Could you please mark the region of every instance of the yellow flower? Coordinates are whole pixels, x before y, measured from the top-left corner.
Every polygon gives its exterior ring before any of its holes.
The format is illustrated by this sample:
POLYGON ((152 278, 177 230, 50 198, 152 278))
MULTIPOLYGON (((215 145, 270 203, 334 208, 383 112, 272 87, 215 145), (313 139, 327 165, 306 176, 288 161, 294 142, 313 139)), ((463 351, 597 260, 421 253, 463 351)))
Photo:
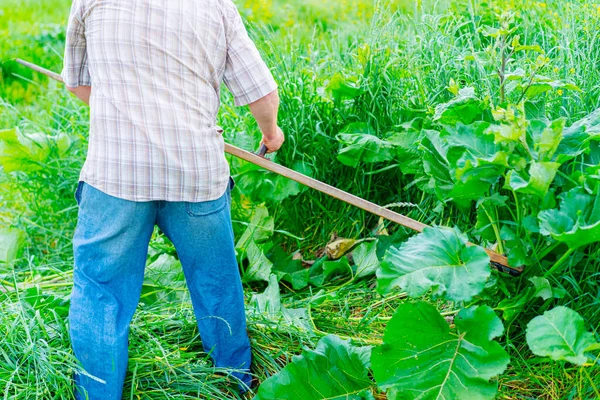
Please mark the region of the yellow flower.
POLYGON ((558 95, 561 96, 563 95, 563 91, 562 89, 558 89, 557 92, 558 95))
POLYGON ((575 68, 570 68, 569 73, 572 75, 574 75, 576 71, 575 68))

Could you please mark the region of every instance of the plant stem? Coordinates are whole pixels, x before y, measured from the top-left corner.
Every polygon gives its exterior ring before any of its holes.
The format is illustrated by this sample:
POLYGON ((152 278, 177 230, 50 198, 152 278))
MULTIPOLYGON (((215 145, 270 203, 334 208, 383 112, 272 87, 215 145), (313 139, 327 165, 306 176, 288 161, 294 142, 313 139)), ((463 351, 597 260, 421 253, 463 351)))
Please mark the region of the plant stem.
POLYGON ((547 278, 553 275, 561 266, 571 255, 577 249, 573 248, 569 248, 557 262, 544 274, 544 278, 547 278))

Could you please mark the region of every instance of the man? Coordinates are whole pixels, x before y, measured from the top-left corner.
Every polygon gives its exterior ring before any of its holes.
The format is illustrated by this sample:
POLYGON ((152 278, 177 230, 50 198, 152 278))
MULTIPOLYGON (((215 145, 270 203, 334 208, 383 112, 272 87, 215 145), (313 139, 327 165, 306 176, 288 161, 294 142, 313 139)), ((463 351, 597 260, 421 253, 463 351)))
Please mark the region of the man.
POLYGON ((230 0, 74 0, 67 31, 63 78, 69 90, 91 106, 89 148, 76 193, 80 208, 74 240, 74 280, 69 318, 72 347, 86 374, 75 374, 76 399, 120 399, 127 367, 129 325, 140 298, 149 241, 156 224, 174 244, 183 267, 204 349, 211 354, 216 366, 232 368, 242 387, 250 384, 251 351, 246 329, 242 287, 235 258, 229 192, 233 185, 225 157, 222 130, 215 124, 219 103, 220 84, 223 80, 234 96, 237 107, 248 104, 263 134, 263 142, 271 153, 280 148, 285 138, 276 123, 279 100, 273 77, 247 34, 237 9, 230 0))

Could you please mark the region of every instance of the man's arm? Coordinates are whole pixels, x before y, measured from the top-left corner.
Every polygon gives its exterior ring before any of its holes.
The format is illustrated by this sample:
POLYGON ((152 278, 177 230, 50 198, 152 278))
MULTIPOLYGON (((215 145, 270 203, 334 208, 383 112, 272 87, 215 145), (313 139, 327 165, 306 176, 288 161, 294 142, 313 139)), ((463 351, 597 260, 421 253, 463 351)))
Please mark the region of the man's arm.
POLYGON ((91 93, 91 86, 83 86, 71 87, 67 86, 67 89, 86 104, 89 105, 89 101, 91 93))
POLYGON ((221 4, 223 8, 227 45, 227 55, 223 80, 234 96, 234 102, 236 106, 248 105, 263 134, 262 144, 266 146, 269 152, 277 151, 283 143, 284 136, 281 130, 277 125, 277 118, 279 103, 279 98, 277 90, 277 85, 269 69, 261 57, 255 45, 248 35, 239 12, 231 0, 223 0, 221 4))
POLYGON ((276 151, 281 147, 285 139, 282 131, 277 124, 277 119, 279 104, 278 90, 275 90, 256 101, 249 104, 250 109, 262 132, 263 136, 262 142, 267 148, 269 153, 276 151))
POLYGON ((85 13, 83 1, 73 1, 66 33, 66 38, 64 58, 64 67, 61 75, 68 90, 73 93, 80 99, 89 105, 91 89, 91 80, 88 62, 87 51, 87 46, 83 16, 85 13))

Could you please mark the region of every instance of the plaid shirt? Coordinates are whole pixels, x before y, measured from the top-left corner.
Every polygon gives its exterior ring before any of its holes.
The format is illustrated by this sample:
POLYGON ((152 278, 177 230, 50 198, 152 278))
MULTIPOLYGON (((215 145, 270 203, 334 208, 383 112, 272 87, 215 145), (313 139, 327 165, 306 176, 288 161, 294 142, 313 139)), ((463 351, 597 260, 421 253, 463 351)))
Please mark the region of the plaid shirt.
POLYGON ((133 201, 165 200, 194 202, 214 200, 224 193, 228 184, 229 168, 225 158, 222 131, 216 124, 221 80, 225 83, 234 96, 236 106, 248 104, 274 91, 277 87, 270 72, 247 33, 239 13, 231 0, 74 0, 67 30, 63 78, 68 87, 91 85, 91 116, 88 154, 79 179, 112 196, 133 201))

